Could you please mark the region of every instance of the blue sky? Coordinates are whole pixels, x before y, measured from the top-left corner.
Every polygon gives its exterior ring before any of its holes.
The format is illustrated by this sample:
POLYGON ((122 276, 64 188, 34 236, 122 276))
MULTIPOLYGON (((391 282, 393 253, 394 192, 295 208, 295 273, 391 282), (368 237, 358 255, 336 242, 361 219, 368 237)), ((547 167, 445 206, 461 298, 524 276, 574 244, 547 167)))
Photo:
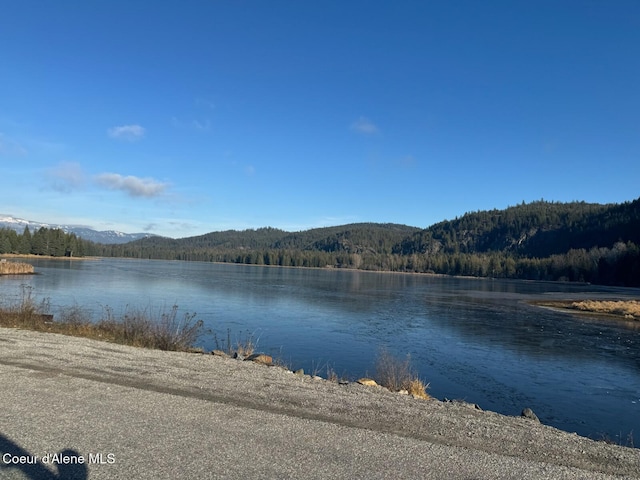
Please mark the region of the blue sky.
POLYGON ((178 238, 219 230, 272 226, 291 231, 356 222, 393 222, 422 227, 472 211, 505 207, 542 198, 555 201, 622 202, 640 197, 640 1, 325 1, 37 1, 5 2, 0 19, 0 213, 42 222, 86 225, 101 230, 144 231, 178 238))

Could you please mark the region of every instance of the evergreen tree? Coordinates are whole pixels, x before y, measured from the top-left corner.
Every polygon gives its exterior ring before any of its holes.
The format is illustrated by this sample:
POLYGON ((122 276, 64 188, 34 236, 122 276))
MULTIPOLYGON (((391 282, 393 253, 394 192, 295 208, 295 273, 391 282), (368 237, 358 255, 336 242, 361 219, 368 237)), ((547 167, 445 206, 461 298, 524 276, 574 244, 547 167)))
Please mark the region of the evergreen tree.
POLYGON ((0 238, 0 254, 6 254, 11 253, 11 243, 9 237, 6 235, 2 235, 0 238))
POLYGON ((25 226, 24 230, 19 242, 18 253, 26 255, 31 253, 31 243, 32 239, 30 231, 28 227, 29 226, 25 226))
POLYGON ((34 233, 32 240, 32 246, 31 253, 37 255, 48 255, 48 242, 46 233, 47 229, 42 227, 34 233))

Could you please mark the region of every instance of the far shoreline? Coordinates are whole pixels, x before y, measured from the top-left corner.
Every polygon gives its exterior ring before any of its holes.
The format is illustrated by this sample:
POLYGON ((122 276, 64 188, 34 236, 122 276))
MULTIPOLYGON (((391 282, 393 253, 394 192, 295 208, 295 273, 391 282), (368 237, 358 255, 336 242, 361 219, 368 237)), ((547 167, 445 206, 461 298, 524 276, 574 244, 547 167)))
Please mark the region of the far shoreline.
POLYGON ((34 259, 57 260, 74 260, 100 260, 105 257, 95 257, 91 256, 79 257, 54 256, 46 255, 24 254, 0 254, 0 258, 9 259, 34 259))
MULTIPOLYGON (((161 259, 155 258, 151 258, 88 256, 78 257, 53 256, 29 254, 0 254, 0 258, 44 259, 47 260, 82 260, 99 261, 111 259, 139 261, 179 262, 254 267, 280 268, 310 270, 331 271, 359 272, 379 274, 391 274, 424 276, 442 278, 453 278, 473 280, 478 280, 507 281, 541 283, 576 285, 592 285, 605 287, 609 287, 612 285, 600 284, 593 284, 587 282, 560 280, 550 280, 519 278, 513 278, 482 276, 462 275, 455 275, 431 272, 404 271, 382 270, 371 270, 348 267, 340 267, 328 265, 323 267, 283 265, 252 264, 232 262, 199 260, 161 259)), ((640 290, 640 287, 622 287, 625 288, 640 290)))

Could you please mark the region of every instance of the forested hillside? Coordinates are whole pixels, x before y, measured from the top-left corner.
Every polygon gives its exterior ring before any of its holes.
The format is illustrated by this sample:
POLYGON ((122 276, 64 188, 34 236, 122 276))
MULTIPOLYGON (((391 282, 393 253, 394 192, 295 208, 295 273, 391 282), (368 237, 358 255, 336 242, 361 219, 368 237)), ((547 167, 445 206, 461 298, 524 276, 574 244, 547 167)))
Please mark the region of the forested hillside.
POLYGON ((634 202, 609 206, 581 202, 567 203, 553 203, 541 201, 500 210, 485 211, 466 214, 459 219, 439 223, 419 232, 402 242, 394 253, 410 254, 415 253, 474 253, 498 251, 531 257, 547 257, 551 255, 565 253, 571 249, 611 246, 618 241, 630 241, 640 244, 640 199, 634 202))
POLYGON ((612 205, 587 204, 583 202, 561 203, 538 201, 505 209, 469 213, 452 221, 438 223, 407 238, 394 249, 394 254, 410 260, 406 266, 409 270, 447 274, 532 279, 582 281, 595 283, 640 286, 640 199, 630 202, 612 205))
POLYGON ((622 204, 601 205, 581 202, 563 203, 539 201, 498 210, 471 212, 453 220, 440 222, 425 229, 395 224, 362 223, 292 232, 267 227, 254 230, 213 232, 201 236, 178 239, 151 237, 121 245, 105 245, 88 242, 58 230, 40 229, 32 235, 27 228, 21 236, 10 230, 0 230, 0 253, 26 253, 80 256, 84 255, 239 263, 262 265, 344 268, 384 271, 413 272, 505 278, 576 281, 615 285, 640 286, 640 199, 622 204))
POLYGON ((263 228, 255 230, 214 232, 205 235, 177 240, 157 237, 137 241, 122 245, 96 245, 98 255, 106 256, 226 262, 267 265, 316 267, 337 267, 389 269, 385 261, 386 257, 393 257, 392 252, 396 245, 408 236, 418 232, 418 228, 403 225, 363 223, 333 227, 321 228, 292 233, 272 228, 263 228), (368 263, 363 262, 364 257, 368 263))

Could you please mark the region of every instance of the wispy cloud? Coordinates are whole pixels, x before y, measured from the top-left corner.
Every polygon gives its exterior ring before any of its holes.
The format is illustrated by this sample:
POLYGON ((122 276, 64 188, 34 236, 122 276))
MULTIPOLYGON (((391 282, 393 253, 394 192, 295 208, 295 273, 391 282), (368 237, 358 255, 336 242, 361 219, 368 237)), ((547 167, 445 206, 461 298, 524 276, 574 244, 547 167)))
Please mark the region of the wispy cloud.
POLYGON ((211 122, 207 119, 208 120, 201 121, 197 120, 193 120, 192 123, 193 127, 198 130, 205 131, 209 130, 211 126, 211 122))
POLYGON ((195 100, 195 104, 200 107, 203 107, 209 109, 214 109, 216 106, 213 100, 213 99, 206 97, 197 97, 195 100))
MULTIPOLYGON (((196 223, 194 223, 187 220, 183 220, 181 221, 169 221, 168 223, 175 231, 180 232, 187 232, 196 230, 200 226, 196 223)), ((186 235, 181 235, 184 236, 186 235)))
POLYGON ((171 121, 172 125, 176 128, 183 129, 191 129, 201 131, 208 131, 211 127, 211 123, 209 119, 196 119, 189 121, 185 121, 180 119, 176 117, 172 117, 171 121))
POLYGON ((115 139, 129 141, 136 141, 142 138, 145 134, 146 130, 142 126, 135 124, 131 125, 125 125, 109 128, 107 132, 110 137, 115 139))
POLYGON ((86 181, 86 176, 80 164, 73 162, 63 162, 47 170, 46 175, 51 186, 56 191, 64 193, 68 193, 79 188, 83 187, 86 181))
MULTIPOLYGON (((349 215, 340 217, 332 216, 326 216, 313 219, 306 223, 287 223, 272 225, 276 228, 279 228, 286 231, 293 232, 302 231, 317 228, 340 225, 344 225, 361 221, 360 217, 353 215, 349 215)), ((259 228, 256 226, 246 228, 259 228)))
POLYGON ((168 187, 167 183, 161 182, 152 178, 142 178, 134 176, 125 176, 114 173, 104 173, 94 177, 97 183, 111 190, 119 190, 124 192, 133 197, 143 197, 148 198, 157 197, 163 194, 168 187))
POLYGON ((355 131, 362 134, 369 135, 375 134, 379 132, 378 128, 372 121, 365 117, 361 116, 360 118, 351 124, 351 130, 355 131))
POLYGON ((0 155, 7 156, 26 156, 28 152, 26 148, 25 148, 17 142, 8 137, 0 132, 0 155))
POLYGON ((251 176, 255 175, 256 169, 255 171, 255 167, 254 167, 250 165, 244 167, 244 171, 247 176, 251 176))

